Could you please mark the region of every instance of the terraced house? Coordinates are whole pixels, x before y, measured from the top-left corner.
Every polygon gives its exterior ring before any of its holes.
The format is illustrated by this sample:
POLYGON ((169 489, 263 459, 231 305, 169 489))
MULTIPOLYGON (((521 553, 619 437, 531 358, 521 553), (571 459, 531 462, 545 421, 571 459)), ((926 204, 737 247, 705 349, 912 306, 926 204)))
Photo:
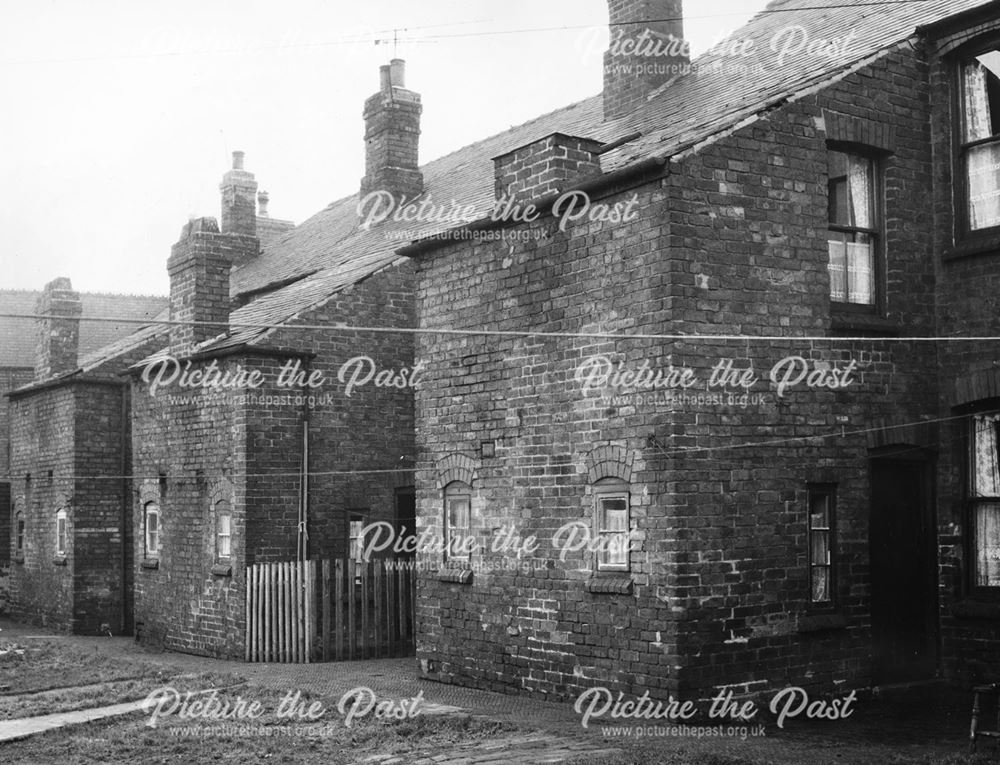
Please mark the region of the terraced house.
POLYGON ((998 334, 1000 179, 994 154, 1000 126, 1000 3, 815 4, 778 0, 700 59, 688 61, 682 46, 640 44, 683 37, 681 3, 609 0, 612 46, 606 55, 604 92, 459 152, 462 182, 432 189, 439 204, 472 199, 480 215, 468 229, 494 232, 469 243, 454 233, 426 236, 403 250, 418 266, 418 357, 429 370, 416 398, 418 525, 465 543, 449 556, 428 552, 418 611, 418 656, 424 676, 452 682, 570 697, 586 687, 697 698, 798 686, 825 692, 892 682, 996 674, 1000 601, 997 446, 998 346, 998 334), (491 214, 496 199, 539 210, 530 223, 491 214), (537 541, 511 548, 495 539, 537 541))
MULTIPOLYGON (((442 544, 420 548, 415 624, 418 671, 430 679, 567 698, 594 685, 628 693, 707 698, 726 688, 745 695, 793 685, 824 693, 941 675, 954 680, 1000 674, 1000 501, 998 335, 1000 200, 1000 3, 947 0, 892 4, 842 3, 825 10, 799 0, 777 0, 704 56, 688 60, 680 0, 608 0, 611 29, 603 92, 430 162, 418 164, 421 98, 405 85, 402 60, 382 68, 379 89, 365 104, 366 174, 358 190, 295 227, 267 220, 240 154, 223 180, 222 218, 190 220, 172 251, 169 319, 102 353, 128 383, 128 481, 112 489, 128 505, 121 528, 131 578, 120 599, 141 637, 179 650, 240 656, 250 645, 247 566, 358 554, 364 526, 378 519, 442 544), (172 364, 207 375, 257 374, 267 383, 243 396, 151 386, 149 371, 172 364), (304 381, 315 371, 338 384, 322 405, 291 401, 277 381, 289 366, 304 381), (371 192, 430 212, 369 220, 371 192), (460 221, 433 212, 475 211, 460 221), (352 385, 361 363, 374 374, 352 385), (387 383, 409 369, 409 384, 387 383)), ((68 500, 64 528, 81 535, 89 508, 68 500)), ((47 578, 26 576, 18 595, 53 593, 47 578)), ((320 587, 309 594, 318 612, 328 594, 320 587)), ((39 473, 16 456, 17 476, 39 473)), ((42 535, 59 536, 58 514, 42 535)), ((79 438, 67 447, 90 455, 79 438)))

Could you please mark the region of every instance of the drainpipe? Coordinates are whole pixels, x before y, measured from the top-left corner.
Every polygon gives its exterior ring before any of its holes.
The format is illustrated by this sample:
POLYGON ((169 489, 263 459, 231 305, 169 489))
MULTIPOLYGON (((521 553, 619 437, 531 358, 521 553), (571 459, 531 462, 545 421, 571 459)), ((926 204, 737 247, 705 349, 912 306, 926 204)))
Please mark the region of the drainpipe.
MULTIPOLYGON (((309 444, 310 410, 308 401, 309 393, 303 390, 302 460, 300 478, 299 519, 297 534, 297 560, 302 561, 308 560, 308 516, 309 494, 309 444)), ((306 365, 306 380, 311 372, 311 364, 306 365)))
POLYGON ((129 579, 128 564, 128 545, 132 543, 131 537, 128 533, 128 517, 131 510, 130 469, 128 457, 129 446, 128 441, 129 436, 128 419, 130 407, 130 388, 127 384, 122 387, 120 422, 120 473, 122 485, 120 528, 121 550, 121 575, 120 634, 125 634, 128 623, 127 609, 128 605, 128 583, 129 579))

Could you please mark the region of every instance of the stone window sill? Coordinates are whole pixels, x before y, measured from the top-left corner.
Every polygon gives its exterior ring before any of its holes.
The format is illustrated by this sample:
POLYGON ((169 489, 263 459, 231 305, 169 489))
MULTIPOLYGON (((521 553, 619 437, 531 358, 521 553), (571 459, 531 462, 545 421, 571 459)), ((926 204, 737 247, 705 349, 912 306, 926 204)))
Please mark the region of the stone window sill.
POLYGON ((983 599, 967 598, 957 602, 953 605, 952 612, 956 618, 971 619, 1000 619, 1000 602, 983 599))
POLYGON ((151 570, 159 570, 159 559, 143 559, 140 564, 142 569, 151 570))
POLYGON ((473 570, 466 568, 447 568, 439 570, 437 577, 438 581, 467 585, 471 584, 472 580, 473 570))
POLYGON ((232 567, 228 564, 217 564, 212 566, 211 571, 211 575, 218 577, 232 577, 232 567))
POLYGON ((587 582, 586 588, 588 592, 598 594, 612 594, 627 595, 631 594, 633 586, 633 581, 630 575, 624 573, 622 574, 594 574, 587 582))
POLYGON ((799 618, 797 628, 797 633, 807 633, 841 629, 845 629, 847 625, 847 621, 845 615, 841 612, 831 612, 829 613, 820 613, 804 615, 799 618))
POLYGON ((67 557, 63 555, 64 556, 57 556, 53 558, 53 564, 57 566, 67 566, 67 557))
POLYGON ((901 329, 899 323, 893 320, 873 314, 861 312, 839 311, 834 308, 831 314, 831 330, 838 332, 850 331, 873 332, 894 336, 901 334, 901 329))
POLYGON ((944 250, 942 258, 945 262, 983 255, 1000 254, 1000 235, 994 234, 990 236, 964 240, 944 250))

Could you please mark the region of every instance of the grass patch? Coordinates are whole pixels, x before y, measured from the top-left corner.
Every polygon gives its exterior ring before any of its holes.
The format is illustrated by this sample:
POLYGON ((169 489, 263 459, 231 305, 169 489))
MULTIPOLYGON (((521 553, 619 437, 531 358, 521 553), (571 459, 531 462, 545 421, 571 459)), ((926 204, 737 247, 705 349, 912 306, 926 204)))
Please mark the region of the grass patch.
POLYGON ((162 666, 119 655, 113 656, 94 648, 90 650, 52 640, 34 640, 17 641, 0 639, 0 694, 11 695, 61 688, 141 678, 166 678, 170 672, 162 666))
POLYGON ((306 724, 279 719, 275 713, 284 693, 244 687, 221 692, 218 699, 234 704, 238 698, 260 701, 267 713, 257 720, 238 721, 184 720, 171 716, 161 718, 156 728, 147 727, 148 716, 138 714, 64 729, 0 745, 0 754, 5 761, 25 763, 60 762, 125 764, 211 761, 229 765, 283 762, 355 763, 373 755, 395 755, 408 762, 419 756, 439 755, 450 746, 477 740, 502 740, 519 729, 509 724, 482 720, 466 716, 421 716, 403 720, 379 720, 367 717, 346 728, 336 708, 337 699, 303 695, 305 702, 319 700, 327 711, 321 719, 306 724))

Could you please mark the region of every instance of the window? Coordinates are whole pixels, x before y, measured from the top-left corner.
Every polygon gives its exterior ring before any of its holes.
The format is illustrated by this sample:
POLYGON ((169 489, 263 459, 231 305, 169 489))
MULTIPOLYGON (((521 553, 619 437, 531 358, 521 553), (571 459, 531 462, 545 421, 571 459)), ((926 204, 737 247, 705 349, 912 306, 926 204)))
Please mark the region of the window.
POLYGON ((220 500, 215 504, 216 528, 216 557, 220 560, 228 560, 231 556, 232 515, 229 502, 225 500, 220 500))
POLYGON ((471 526, 471 486, 462 482, 456 481, 449 484, 445 489, 445 560, 469 562, 470 558, 471 526))
POLYGON ((61 508, 56 515, 56 556, 65 556, 67 553, 67 539, 68 535, 67 524, 67 511, 61 508))
POLYGON ((15 542, 15 553, 18 558, 23 557, 25 546, 25 521, 23 511, 19 510, 15 513, 14 520, 15 542))
POLYGON ((833 578, 834 532, 834 490, 832 486, 811 486, 808 492, 808 541, 809 555, 810 601, 814 604, 833 604, 834 583, 833 578))
POLYGON ((1000 587, 1000 468, 998 464, 998 442, 1000 415, 978 415, 973 417, 972 438, 971 472, 969 485, 972 568, 972 585, 977 588, 1000 587))
POLYGON ((144 507, 145 552, 148 557, 158 555, 160 548, 160 511, 157 503, 153 502, 147 502, 144 507))
POLYGON ((830 149, 828 153, 828 212, 829 226, 828 239, 831 300, 837 303, 876 306, 876 265, 877 238, 875 164, 872 158, 830 149))
POLYGON ((594 486, 595 498, 596 566, 598 571, 614 571, 625 572, 629 570, 630 532, 630 502, 627 484, 623 481, 616 479, 603 479, 594 486))
POLYGON ((965 231, 975 232, 1000 226, 1000 77, 1000 51, 991 49, 963 63, 961 70, 961 96, 960 159, 965 187, 965 231))

